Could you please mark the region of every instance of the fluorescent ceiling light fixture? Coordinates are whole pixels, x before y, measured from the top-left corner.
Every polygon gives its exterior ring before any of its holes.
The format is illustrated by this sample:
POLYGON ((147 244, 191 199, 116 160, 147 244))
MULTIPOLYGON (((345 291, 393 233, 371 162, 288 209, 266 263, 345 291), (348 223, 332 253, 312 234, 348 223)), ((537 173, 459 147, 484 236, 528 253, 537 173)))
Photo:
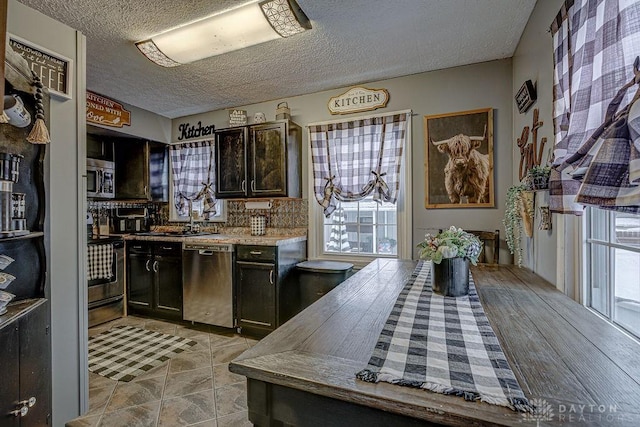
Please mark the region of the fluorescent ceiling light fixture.
POLYGON ((294 0, 267 0, 251 2, 177 28, 136 43, 139 50, 149 59, 155 63, 164 67, 172 67, 262 43, 282 37, 289 37, 311 28, 310 21, 294 0))

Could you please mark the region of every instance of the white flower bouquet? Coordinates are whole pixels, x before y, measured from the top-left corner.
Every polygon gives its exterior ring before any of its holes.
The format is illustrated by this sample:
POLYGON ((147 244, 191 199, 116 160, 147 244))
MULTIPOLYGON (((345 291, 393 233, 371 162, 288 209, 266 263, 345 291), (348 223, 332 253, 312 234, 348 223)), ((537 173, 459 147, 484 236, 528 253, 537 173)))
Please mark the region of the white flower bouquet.
POLYGON ((443 259, 454 258, 459 257, 468 259, 474 265, 476 265, 482 248, 480 240, 474 235, 452 225, 450 228, 441 232, 434 236, 428 233, 425 236, 425 240, 418 244, 420 259, 429 260, 437 264, 441 263, 443 259))

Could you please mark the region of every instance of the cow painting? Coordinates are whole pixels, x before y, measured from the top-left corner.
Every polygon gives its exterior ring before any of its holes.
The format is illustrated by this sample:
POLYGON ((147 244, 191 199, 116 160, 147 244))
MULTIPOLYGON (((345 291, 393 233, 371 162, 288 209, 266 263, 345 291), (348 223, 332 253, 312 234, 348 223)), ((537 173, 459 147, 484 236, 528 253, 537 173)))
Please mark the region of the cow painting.
POLYGON ((493 108, 442 114, 424 117, 425 179, 425 208, 453 208, 494 207, 493 168, 493 108))
POLYGON ((489 201, 489 195, 488 180, 490 171, 488 154, 482 154, 477 150, 486 137, 486 128, 483 136, 471 136, 460 134, 444 140, 431 142, 440 152, 449 155, 448 160, 444 169, 444 179, 446 191, 451 203, 457 204, 462 202, 471 203, 483 203, 489 201))

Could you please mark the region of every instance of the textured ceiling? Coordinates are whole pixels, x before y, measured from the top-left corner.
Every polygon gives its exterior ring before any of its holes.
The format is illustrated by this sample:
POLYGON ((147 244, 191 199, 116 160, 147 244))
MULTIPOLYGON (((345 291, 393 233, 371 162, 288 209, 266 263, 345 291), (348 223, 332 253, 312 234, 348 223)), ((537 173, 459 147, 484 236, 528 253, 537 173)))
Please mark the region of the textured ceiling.
POLYGON ((313 29, 287 39, 281 39, 173 68, 162 68, 152 63, 139 53, 134 43, 171 28, 244 2, 228 0, 18 0, 24 4, 82 32, 87 37, 87 89, 170 118, 271 100, 433 70, 511 57, 537 0, 297 0, 311 21, 313 29))

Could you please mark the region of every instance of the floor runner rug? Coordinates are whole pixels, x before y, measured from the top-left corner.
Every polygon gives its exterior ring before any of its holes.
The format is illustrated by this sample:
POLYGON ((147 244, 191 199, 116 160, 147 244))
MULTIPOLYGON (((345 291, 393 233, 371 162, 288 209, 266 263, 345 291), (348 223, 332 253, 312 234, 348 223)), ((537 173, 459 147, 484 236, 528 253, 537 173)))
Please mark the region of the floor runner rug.
POLYGON ((89 338, 88 351, 89 371, 106 377, 115 380, 128 382, 137 376, 161 364, 191 346, 196 345, 195 341, 185 338, 129 326, 121 326, 113 328, 98 335, 89 338))
POLYGON ((476 400, 508 407, 516 411, 530 412, 534 409, 525 396, 512 371, 484 312, 471 277, 469 295, 462 297, 444 297, 431 291, 431 263, 421 261, 402 290, 380 335, 367 367, 355 375, 359 379, 370 382, 382 381, 400 385, 421 388, 440 393, 460 396, 468 400, 476 400))

